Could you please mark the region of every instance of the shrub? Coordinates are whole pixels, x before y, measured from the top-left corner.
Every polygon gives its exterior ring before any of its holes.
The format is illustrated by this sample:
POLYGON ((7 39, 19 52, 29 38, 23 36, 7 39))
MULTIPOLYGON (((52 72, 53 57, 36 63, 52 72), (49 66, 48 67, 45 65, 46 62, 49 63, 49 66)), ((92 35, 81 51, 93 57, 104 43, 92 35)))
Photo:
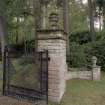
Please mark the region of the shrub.
POLYGON ((104 71, 105 67, 105 41, 100 41, 102 40, 98 41, 97 41, 93 43, 88 44, 87 46, 90 46, 90 50, 89 48, 87 53, 88 55, 89 56, 93 56, 93 55, 97 57, 98 59, 98 60, 97 64, 101 66, 104 71))
POLYGON ((96 56, 98 58, 97 65, 101 66, 103 71, 104 69, 105 71, 105 41, 99 40, 101 41, 95 41, 95 42, 82 45, 80 45, 76 43, 71 43, 70 46, 70 51, 69 66, 72 67, 81 67, 86 66, 86 67, 91 65, 91 60, 92 56, 96 56))
POLYGON ((70 50, 69 65, 71 67, 77 67, 90 66, 91 64, 91 60, 92 56, 96 56, 98 59, 97 65, 100 65, 102 68, 102 70, 105 70, 105 33, 103 30, 102 32, 96 33, 96 41, 92 42, 91 43, 91 38, 89 34, 89 32, 75 33, 72 34, 70 38, 70 50))
POLYGON ((81 45, 78 44, 74 42, 70 44, 70 52, 69 65, 71 67, 81 67, 86 66, 87 62, 87 54, 85 52, 84 47, 85 46, 81 45))
POLYGON ((70 36, 70 42, 75 42, 81 45, 87 43, 91 42, 91 36, 89 31, 83 31, 85 32, 80 32, 72 33, 70 36))

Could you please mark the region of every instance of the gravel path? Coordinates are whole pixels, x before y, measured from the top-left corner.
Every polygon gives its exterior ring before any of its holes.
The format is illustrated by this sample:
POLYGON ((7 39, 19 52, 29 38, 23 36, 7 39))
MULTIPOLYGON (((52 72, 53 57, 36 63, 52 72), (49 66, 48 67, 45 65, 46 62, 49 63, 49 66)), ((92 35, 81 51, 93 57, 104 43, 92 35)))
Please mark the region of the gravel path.
MULTIPOLYGON (((0 105, 41 105, 41 104, 37 104, 37 103, 35 104, 35 103, 28 103, 28 102, 24 101, 23 100, 21 101, 21 100, 18 100, 14 98, 11 98, 11 97, 4 97, 4 96, 3 97, 0 97, 0 105)), ((43 104, 42 104, 43 105, 43 104)))

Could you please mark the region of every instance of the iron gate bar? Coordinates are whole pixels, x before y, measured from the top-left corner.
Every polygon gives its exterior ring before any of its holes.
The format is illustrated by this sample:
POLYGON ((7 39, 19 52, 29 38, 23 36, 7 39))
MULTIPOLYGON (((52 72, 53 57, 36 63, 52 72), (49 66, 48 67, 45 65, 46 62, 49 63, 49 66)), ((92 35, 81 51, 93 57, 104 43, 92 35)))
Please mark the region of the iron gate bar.
POLYGON ((47 64, 46 66, 47 68, 47 75, 46 73, 47 77, 47 84, 46 85, 47 93, 46 97, 47 95, 47 105, 48 103, 48 86, 49 88, 48 83, 49 85, 48 78, 48 63, 50 59, 49 57, 48 50, 46 51, 47 57, 46 55, 47 59, 46 57, 47 61, 46 60, 47 64))
POLYGON ((33 89, 31 89, 20 87, 15 86, 11 85, 8 91, 10 93, 8 94, 13 94, 18 95, 22 97, 22 96, 26 97, 39 99, 43 99, 44 98, 39 96, 42 94, 41 91, 37 91, 33 89), (16 91, 13 91, 14 90, 16 91), (19 91, 20 91, 20 92, 19 93, 19 91))
POLYGON ((3 95, 7 96, 20 97, 26 99, 35 101, 36 100, 45 100, 47 105, 48 103, 48 61, 50 60, 48 55, 48 51, 44 51, 38 52, 34 55, 36 55, 37 58, 38 56, 38 60, 40 63, 41 68, 40 69, 40 88, 39 90, 26 88, 24 87, 14 85, 10 84, 10 80, 11 64, 11 60, 12 60, 10 56, 10 50, 9 52, 7 46, 5 49, 4 56, 4 60, 3 64, 4 68, 3 75, 3 95), (46 67, 43 67, 44 66, 46 67))
POLYGON ((43 83, 44 83, 44 81, 46 81, 45 78, 43 78, 46 75, 47 78, 46 79, 47 79, 47 83, 45 84, 46 85, 46 91, 47 91, 46 93, 47 93, 46 95, 47 103, 48 104, 48 61, 50 60, 48 56, 48 50, 45 50, 44 52, 41 52, 41 89, 43 91, 43 86, 44 84, 43 83), (44 62, 42 62, 42 58, 43 60, 46 61, 47 66, 46 66, 47 68, 46 69, 47 71, 44 71, 42 70, 43 64, 44 62), (43 55, 44 55, 44 58, 43 55), (45 54, 45 55, 44 54, 45 54))

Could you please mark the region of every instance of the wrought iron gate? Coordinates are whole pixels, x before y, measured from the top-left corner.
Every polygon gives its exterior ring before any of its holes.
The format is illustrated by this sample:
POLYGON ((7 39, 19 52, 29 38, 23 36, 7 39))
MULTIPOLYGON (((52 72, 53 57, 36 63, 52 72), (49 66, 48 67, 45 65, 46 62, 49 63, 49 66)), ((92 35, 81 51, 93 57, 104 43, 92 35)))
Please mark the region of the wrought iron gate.
POLYGON ((41 101, 41 100, 46 102, 47 104, 48 102, 48 62, 49 58, 48 55, 48 51, 45 51, 34 53, 34 50, 29 52, 24 55, 24 53, 22 52, 14 51, 6 47, 5 49, 4 56, 4 64, 3 81, 3 94, 6 96, 12 96, 17 98, 26 99, 33 101, 41 101))

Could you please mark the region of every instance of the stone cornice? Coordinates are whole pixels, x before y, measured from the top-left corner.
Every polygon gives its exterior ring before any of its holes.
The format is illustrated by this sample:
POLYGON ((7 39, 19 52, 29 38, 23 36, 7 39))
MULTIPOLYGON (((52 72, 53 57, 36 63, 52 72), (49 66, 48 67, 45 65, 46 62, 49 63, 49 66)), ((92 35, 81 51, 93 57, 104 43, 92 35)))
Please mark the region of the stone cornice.
POLYGON ((37 31, 38 35, 38 40, 48 40, 53 39, 54 40, 59 39, 66 40, 67 38, 67 34, 62 30, 39 30, 37 31))

